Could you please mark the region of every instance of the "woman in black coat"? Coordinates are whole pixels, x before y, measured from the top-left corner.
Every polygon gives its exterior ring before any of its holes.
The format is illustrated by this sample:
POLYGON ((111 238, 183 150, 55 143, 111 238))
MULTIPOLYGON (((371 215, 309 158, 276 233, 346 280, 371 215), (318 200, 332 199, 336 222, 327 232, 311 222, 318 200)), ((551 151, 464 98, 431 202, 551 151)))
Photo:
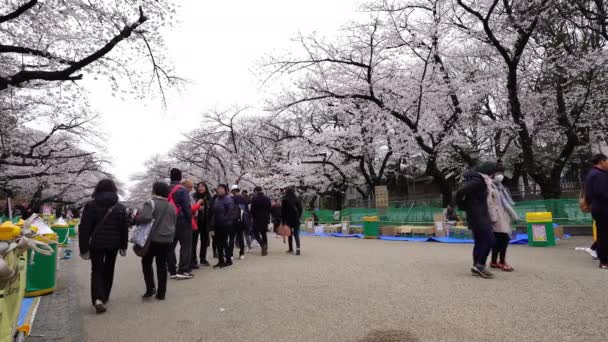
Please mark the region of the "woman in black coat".
POLYGON ((105 306, 108 302, 113 283, 115 264, 118 252, 125 257, 128 244, 128 232, 129 220, 125 206, 118 203, 117 187, 111 179, 104 179, 99 182, 94 191, 91 202, 86 203, 79 228, 79 237, 80 255, 85 260, 91 260, 91 300, 98 314, 107 311, 105 306))
POLYGON ((211 216, 211 205, 212 199, 206 183, 201 182, 196 185, 196 190, 193 196, 198 208, 196 215, 196 219, 198 230, 193 232, 192 263, 192 269, 198 269, 199 267, 197 256, 197 251, 199 236, 201 241, 200 254, 200 266, 208 266, 210 265, 207 259, 207 250, 210 244, 209 232, 209 228, 211 216))
POLYGON ((300 201, 297 197, 293 188, 288 188, 282 201, 281 210, 281 216, 282 224, 291 227, 291 234, 288 240, 289 249, 286 253, 293 253, 293 238, 296 242, 296 255, 300 255, 300 237, 299 235, 300 221, 303 211, 302 205, 300 201))

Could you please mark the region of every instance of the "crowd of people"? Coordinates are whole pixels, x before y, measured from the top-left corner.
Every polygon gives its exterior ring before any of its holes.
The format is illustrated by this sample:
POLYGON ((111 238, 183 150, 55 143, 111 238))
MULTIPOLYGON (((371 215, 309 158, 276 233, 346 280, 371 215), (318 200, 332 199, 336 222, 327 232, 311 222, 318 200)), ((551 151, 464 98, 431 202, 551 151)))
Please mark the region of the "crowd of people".
MULTIPOLYGON (((144 298, 155 296, 160 300, 165 299, 168 279, 184 280, 194 278, 193 270, 210 266, 207 249, 212 248, 212 256, 218 260, 213 269, 223 269, 233 265, 235 250, 238 246, 238 257, 241 261, 256 242, 260 246, 262 256, 268 256, 268 227, 288 241, 288 254, 301 255, 301 244, 299 231, 303 208, 293 188, 287 188, 281 201, 269 199, 260 187, 256 187, 252 196, 238 186, 218 185, 213 193, 203 181, 195 185, 191 180, 183 180, 181 171, 175 168, 170 171, 170 184, 159 181, 154 183, 150 200, 132 217, 125 206, 119 203, 116 185, 112 180, 104 179, 97 184, 90 202, 85 205, 79 229, 79 245, 82 258, 91 261, 91 302, 99 314, 105 312, 112 287, 115 263, 118 255, 126 256, 131 226, 150 226, 144 246, 133 250, 141 259, 145 288, 144 298), (156 265, 156 280, 153 269, 154 261, 156 265), (179 257, 175 254, 179 243, 179 257)), ((475 168, 465 173, 463 186, 456 195, 456 203, 466 214, 469 227, 472 231, 474 241, 472 274, 484 278, 494 278, 487 266, 487 259, 491 256, 490 268, 513 272, 513 267, 507 263, 507 250, 512 233, 512 222, 518 219, 511 196, 503 184, 504 170, 498 163, 482 162, 475 168)), ((592 158, 593 169, 587 175, 581 199, 581 209, 591 213, 597 227, 597 238, 594 245, 601 269, 608 269, 608 157, 600 153, 592 158)), ((447 213, 451 219, 458 219, 453 207, 447 213)))
POLYGON ((91 201, 85 205, 79 229, 80 254, 83 259, 91 261, 91 301, 97 313, 105 312, 112 287, 116 260, 118 255, 126 256, 129 238, 130 226, 145 227, 149 229, 144 246, 134 246, 134 251, 141 259, 145 287, 144 300, 154 296, 159 300, 165 300, 168 279, 182 280, 193 279, 193 270, 210 266, 207 249, 212 248, 212 256, 218 260, 213 269, 223 269, 233 265, 235 248, 238 247, 238 259, 243 260, 256 243, 260 246, 262 256, 268 256, 268 235, 269 227, 288 240, 289 249, 287 253, 301 255, 299 229, 303 208, 293 188, 287 188, 281 201, 273 200, 265 195, 261 187, 255 187, 253 197, 246 191, 241 192, 239 185, 228 186, 224 184, 218 185, 213 194, 206 183, 200 182, 195 186, 192 181, 182 179, 182 172, 176 168, 170 170, 170 184, 160 181, 153 184, 151 197, 132 218, 128 213, 128 209, 119 202, 115 183, 111 179, 100 180, 95 189, 91 201), (156 263, 156 280, 152 264, 156 263))

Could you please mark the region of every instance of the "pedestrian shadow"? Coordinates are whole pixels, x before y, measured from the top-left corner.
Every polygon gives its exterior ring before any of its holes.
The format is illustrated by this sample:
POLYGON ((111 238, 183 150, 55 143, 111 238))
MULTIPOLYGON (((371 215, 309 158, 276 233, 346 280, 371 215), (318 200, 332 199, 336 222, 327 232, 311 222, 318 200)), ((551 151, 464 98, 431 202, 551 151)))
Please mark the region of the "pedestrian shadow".
POLYGON ((374 330, 362 339, 356 342, 417 342, 420 340, 408 331, 404 330, 374 330))

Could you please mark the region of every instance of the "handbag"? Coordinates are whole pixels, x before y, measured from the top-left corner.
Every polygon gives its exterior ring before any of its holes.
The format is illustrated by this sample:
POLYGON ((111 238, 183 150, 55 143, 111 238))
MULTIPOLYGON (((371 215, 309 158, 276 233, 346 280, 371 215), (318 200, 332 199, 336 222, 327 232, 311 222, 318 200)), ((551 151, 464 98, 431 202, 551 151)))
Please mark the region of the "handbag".
MULTIPOLYGON (((152 228, 154 224, 154 218, 149 223, 143 224, 139 224, 133 229, 131 237, 130 242, 134 243, 137 246, 144 247, 150 236, 152 228)), ((152 207, 152 214, 154 211, 154 203, 151 199, 150 203, 152 207)))
POLYGON ((278 235, 280 236, 287 237, 291 236, 291 228, 287 225, 283 224, 279 227, 278 231, 278 235))

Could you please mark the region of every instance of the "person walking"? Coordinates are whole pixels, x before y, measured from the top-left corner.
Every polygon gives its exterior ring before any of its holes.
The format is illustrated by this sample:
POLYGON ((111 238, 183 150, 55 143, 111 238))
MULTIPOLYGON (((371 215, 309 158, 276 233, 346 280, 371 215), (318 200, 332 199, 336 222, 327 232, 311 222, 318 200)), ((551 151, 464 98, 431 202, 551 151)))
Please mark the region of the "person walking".
POLYGON ((277 236, 277 238, 279 238, 278 233, 279 228, 281 224, 281 202, 278 200, 274 199, 273 201, 272 199, 271 214, 271 219, 273 226, 273 231, 277 236))
POLYGON ((297 197, 293 188, 288 188, 281 204, 281 224, 288 226, 291 230, 291 234, 288 239, 289 250, 286 252, 290 254, 294 252, 293 245, 293 241, 295 238, 296 246, 296 255, 301 255, 300 234, 299 235, 300 225, 300 221, 303 211, 302 205, 297 197))
POLYGON ((182 178, 182 171, 176 168, 170 169, 171 191, 168 197, 168 201, 175 206, 177 213, 177 217, 174 242, 173 243, 171 252, 169 254, 169 262, 168 267, 171 279, 181 280, 194 278, 191 272, 192 234, 192 211, 190 195, 187 189, 181 184, 182 178), (175 251, 179 241, 180 249, 179 265, 178 265, 175 251))
POLYGON ((147 224, 153 221, 153 223, 150 233, 148 250, 141 260, 144 279, 146 287, 146 291, 142 297, 145 299, 156 295, 157 300, 164 300, 166 295, 168 267, 167 268, 168 257, 171 250, 175 234, 175 228, 177 216, 175 208, 168 202, 167 198, 170 192, 170 188, 165 182, 157 182, 153 184, 153 195, 152 200, 145 203, 140 214, 135 219, 135 223, 139 225, 147 224), (154 275, 152 264, 155 259, 156 264, 157 278, 157 287, 155 286, 154 275))
POLYGON ((491 264, 491 268, 498 269, 511 273, 514 269, 506 261, 506 255, 512 232, 512 221, 519 218, 513 207, 514 203, 508 190, 503 186, 502 182, 504 179, 503 170, 500 168, 491 180, 485 178, 488 191, 488 208, 495 238, 495 243, 492 251, 491 264))
POLYGON ((196 223, 197 221, 198 231, 193 231, 192 262, 193 268, 198 268, 199 262, 201 266, 208 266, 210 265, 207 259, 207 250, 210 244, 209 233, 211 210, 211 201, 212 199, 205 182, 199 182, 196 187, 196 191, 193 196, 197 206, 196 223), (200 238, 200 258, 197 259, 198 239, 200 238))
POLYGON ((233 255, 235 231, 234 223, 236 206, 231 196, 228 195, 228 189, 226 185, 220 183, 216 190, 216 197, 212 203, 211 224, 211 231, 217 247, 218 253, 218 263, 212 268, 223 268, 231 266, 233 263, 232 259, 233 255))
POLYGON ((586 178, 585 185, 585 200, 591 207, 591 213, 596 225, 597 238, 596 239, 596 251, 599 262, 599 268, 608 270, 608 157, 601 153, 593 156, 591 161, 593 165, 586 178))
POLYGON ((483 278, 493 278, 493 274, 486 268, 487 259, 495 241, 492 225, 488 208, 488 190, 487 183, 491 181, 491 177, 496 171, 496 164, 492 162, 482 162, 476 169, 465 172, 463 188, 458 191, 456 195, 456 200, 460 209, 466 211, 469 228, 472 230, 474 241, 472 273, 483 278))
POLYGON ((270 222, 271 210, 271 201, 263 192, 260 186, 254 188, 254 195, 251 201, 251 207, 250 211, 253 223, 253 233, 256 240, 260 245, 262 249, 262 256, 266 256, 268 253, 268 240, 267 236, 268 226, 270 222))
POLYGON ((236 241, 235 241, 239 248, 239 259, 241 260, 245 259, 245 252, 247 247, 251 251, 251 244, 249 231, 251 230, 251 222, 248 207, 248 203, 240 193, 240 189, 238 185, 233 185, 231 188, 232 198, 239 211, 238 218, 234 221, 236 236, 236 241))
POLYGON ((91 260, 91 300, 98 314, 106 312, 106 306, 109 300, 113 284, 115 264, 118 252, 125 257, 128 244, 128 218, 125 206, 119 203, 116 184, 110 179, 103 179, 97 184, 92 196, 93 199, 86 204, 79 227, 79 245, 81 257, 85 260, 91 260))

